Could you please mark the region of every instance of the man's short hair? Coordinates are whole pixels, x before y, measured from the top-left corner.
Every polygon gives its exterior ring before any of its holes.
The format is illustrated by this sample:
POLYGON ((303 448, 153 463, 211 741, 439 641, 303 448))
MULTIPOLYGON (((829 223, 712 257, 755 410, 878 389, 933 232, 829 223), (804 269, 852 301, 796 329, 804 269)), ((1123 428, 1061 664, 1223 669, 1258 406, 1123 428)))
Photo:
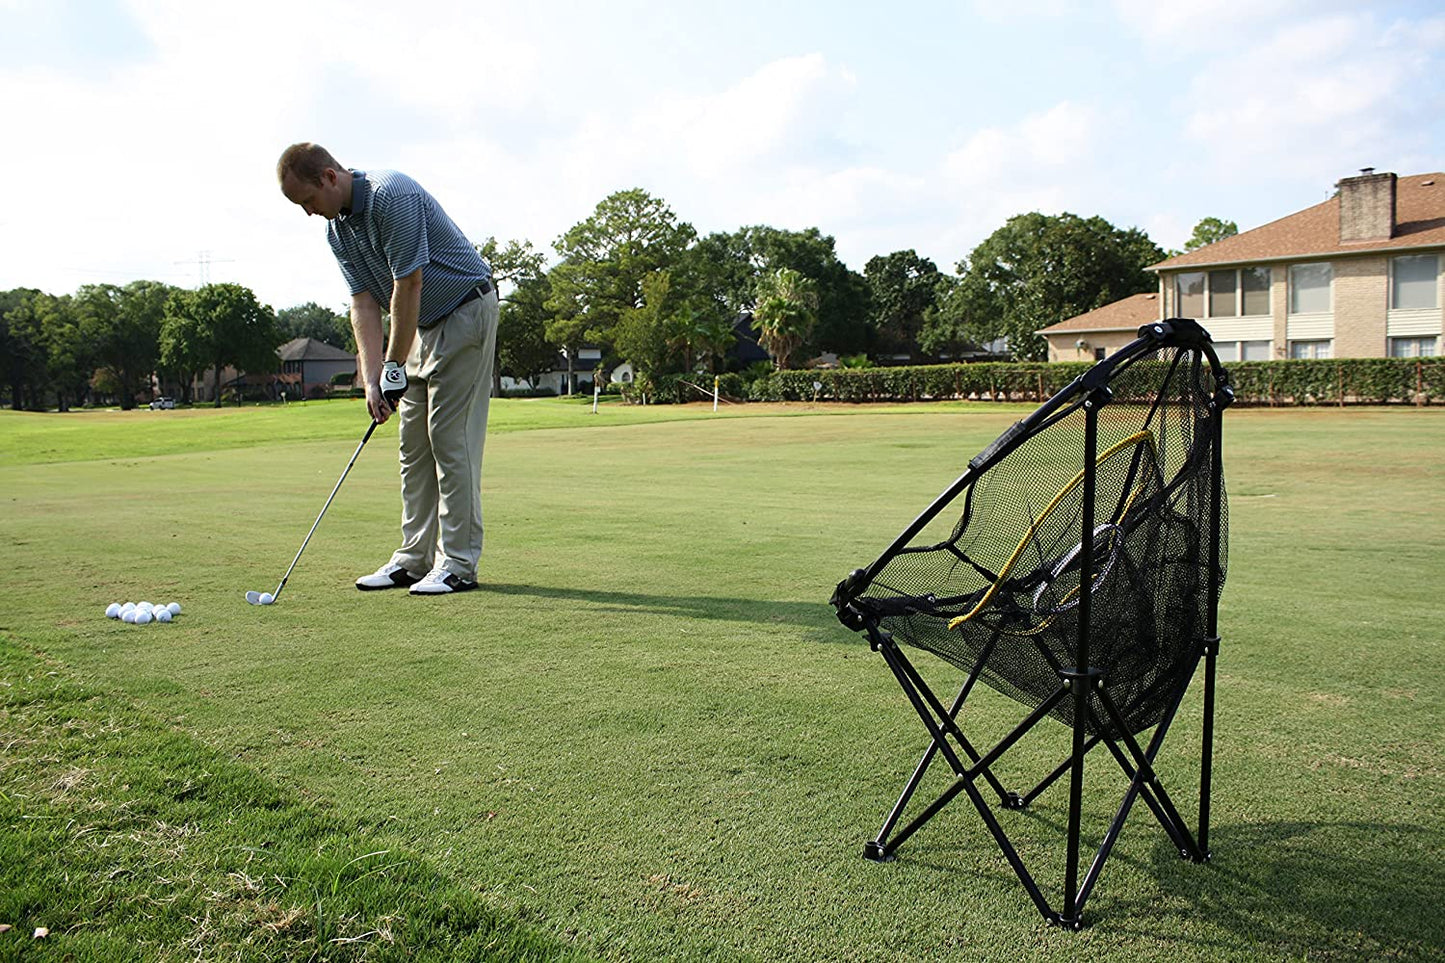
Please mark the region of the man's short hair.
POLYGON ((302 142, 290 146, 283 153, 277 165, 278 182, 283 181, 288 171, 300 181, 321 184, 323 170, 329 168, 339 171, 345 170, 324 147, 314 143, 302 142))

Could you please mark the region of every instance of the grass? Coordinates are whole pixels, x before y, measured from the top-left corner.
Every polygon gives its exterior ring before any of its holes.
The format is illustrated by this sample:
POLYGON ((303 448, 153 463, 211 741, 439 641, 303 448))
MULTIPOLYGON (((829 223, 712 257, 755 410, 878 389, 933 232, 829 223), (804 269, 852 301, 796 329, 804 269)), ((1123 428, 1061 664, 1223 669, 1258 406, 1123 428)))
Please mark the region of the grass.
MULTIPOLYGON (((1070 935, 1043 926, 979 821, 961 800, 882 866, 858 859, 921 747, 921 730, 878 658, 834 620, 826 601, 834 581, 872 556, 1023 408, 977 406, 740 408, 590 408, 546 399, 496 402, 486 473, 488 540, 480 593, 441 601, 356 593, 348 582, 388 553, 396 524, 394 429, 383 427, 350 476, 276 607, 247 607, 243 590, 274 587, 365 425, 354 402, 216 411, 0 416, 0 539, 11 555, 0 627, 0 918, 0 959, 860 959, 1430 959, 1445 942, 1445 746, 1441 731, 1445 413, 1438 410, 1236 411, 1227 424, 1233 551, 1224 607, 1211 864, 1184 864, 1140 808, 1089 903, 1090 929, 1070 935), (127 627, 99 615, 108 601, 179 599, 186 612, 170 626, 127 627)), ((1055 897, 1064 794, 1051 791, 1008 822, 1055 897)), ((1165 774, 1192 819, 1199 708, 1191 696, 1165 750, 1165 774)), ((996 697, 975 718, 1003 732, 1018 708, 996 697)), ((1043 764, 1058 747, 1028 742, 1014 765, 1043 764)))

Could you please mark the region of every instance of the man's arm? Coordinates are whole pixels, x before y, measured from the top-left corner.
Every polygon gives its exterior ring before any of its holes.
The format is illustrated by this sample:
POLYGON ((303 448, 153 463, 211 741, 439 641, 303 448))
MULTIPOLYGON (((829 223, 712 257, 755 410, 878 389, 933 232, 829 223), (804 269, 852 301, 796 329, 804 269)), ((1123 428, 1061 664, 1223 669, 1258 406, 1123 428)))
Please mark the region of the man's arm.
POLYGON ((380 305, 369 292, 363 291, 352 296, 351 321, 357 345, 359 370, 365 390, 368 410, 372 418, 379 423, 384 423, 393 411, 381 393, 380 378, 383 359, 383 331, 380 305))
POLYGON ((404 366, 410 352, 417 330, 422 287, 422 269, 418 268, 412 274, 394 280, 390 309, 391 318, 390 339, 384 361, 392 361, 404 366))

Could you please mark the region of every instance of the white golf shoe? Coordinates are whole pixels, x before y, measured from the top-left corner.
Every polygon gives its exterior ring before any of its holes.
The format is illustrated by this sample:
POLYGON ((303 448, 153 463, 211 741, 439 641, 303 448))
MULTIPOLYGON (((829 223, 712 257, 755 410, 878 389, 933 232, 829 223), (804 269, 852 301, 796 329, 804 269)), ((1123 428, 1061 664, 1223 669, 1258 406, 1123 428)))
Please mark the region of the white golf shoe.
POLYGON ((439 567, 429 572, 425 577, 410 588, 410 595, 436 595, 449 594, 473 590, 478 587, 476 581, 467 581, 443 568, 439 567))
POLYGON ((388 562, 375 572, 361 577, 356 580, 355 584, 358 589, 364 591, 369 591, 409 587, 421 581, 420 577, 413 575, 402 567, 392 562, 388 562))

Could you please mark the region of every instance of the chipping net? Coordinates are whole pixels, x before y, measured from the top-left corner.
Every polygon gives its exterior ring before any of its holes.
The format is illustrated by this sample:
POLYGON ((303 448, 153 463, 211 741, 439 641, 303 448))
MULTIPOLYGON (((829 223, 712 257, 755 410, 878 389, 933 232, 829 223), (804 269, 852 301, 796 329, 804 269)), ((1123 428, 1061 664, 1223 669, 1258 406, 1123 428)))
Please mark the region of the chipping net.
MULTIPOLYGON (((833 600, 844 622, 857 629, 869 623, 968 672, 982 662, 980 680, 1029 707, 1038 707, 1058 689, 1061 670, 1080 666, 1081 611, 1089 609, 1087 664, 1102 672, 1126 729, 1133 734, 1155 725, 1169 712, 1198 664, 1213 602, 1225 579, 1227 512, 1223 485, 1213 486, 1215 405, 1227 382, 1202 330, 1191 321, 1166 321, 1155 340, 1145 337, 1099 364, 971 460, 968 470, 871 565, 843 582, 833 600), (1085 534, 1086 418, 1090 407, 1098 414, 1094 454, 1092 532, 1085 534), (1082 605, 1084 555, 1091 570, 1089 605, 1082 605), (955 519, 946 538, 937 538, 948 518, 955 519), (1212 551, 1212 531, 1220 532, 1217 557, 1212 551), (1216 497, 1220 524, 1210 524, 1216 497)), ((1064 698, 1048 715, 1072 726, 1076 701, 1064 698)), ((1114 723, 1089 713, 1087 731, 1117 736, 1114 723)))

